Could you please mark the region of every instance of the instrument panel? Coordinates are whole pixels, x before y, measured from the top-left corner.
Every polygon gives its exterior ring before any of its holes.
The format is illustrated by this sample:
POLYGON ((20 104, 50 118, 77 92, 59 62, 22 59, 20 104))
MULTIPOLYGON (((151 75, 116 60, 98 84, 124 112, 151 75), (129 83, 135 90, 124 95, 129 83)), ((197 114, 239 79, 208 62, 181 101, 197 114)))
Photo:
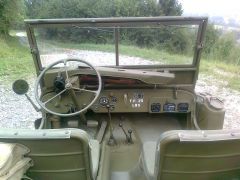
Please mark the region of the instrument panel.
MULTIPOLYGON (((193 96, 190 92, 181 90, 176 91, 169 89, 116 89, 112 90, 104 90, 101 92, 99 97, 96 102, 89 108, 96 113, 106 113, 109 111, 112 113, 129 113, 133 112, 164 113, 186 113, 191 112, 194 104, 193 96)), ((74 111, 76 107, 73 102, 71 98, 66 94, 58 98, 55 98, 46 105, 50 109, 56 111, 54 112, 66 113, 74 111)), ((91 93, 85 92, 76 92, 76 95, 78 103, 81 108, 85 107, 93 97, 91 93)), ((55 96, 57 94, 53 92, 43 95, 43 102, 55 96)))
POLYGON ((193 97, 188 91, 178 90, 177 95, 174 90, 158 89, 145 89, 141 90, 127 89, 124 90, 122 89, 120 90, 104 90, 101 94, 98 100, 94 104, 91 108, 94 112, 99 113, 103 113, 107 112, 109 107, 111 112, 115 113, 124 112, 139 112, 160 113, 187 113, 191 111, 193 103, 193 97))

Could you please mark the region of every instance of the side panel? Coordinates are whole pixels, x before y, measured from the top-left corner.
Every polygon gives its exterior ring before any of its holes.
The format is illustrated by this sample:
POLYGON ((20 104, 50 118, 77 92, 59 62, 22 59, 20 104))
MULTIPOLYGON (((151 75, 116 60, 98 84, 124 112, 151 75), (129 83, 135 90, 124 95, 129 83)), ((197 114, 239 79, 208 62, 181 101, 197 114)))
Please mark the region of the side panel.
POLYGON ((222 129, 223 127, 225 113, 225 109, 223 107, 223 103, 220 101, 214 98, 205 96, 199 96, 199 98, 197 102, 197 108, 196 110, 197 114, 197 118, 200 129, 207 130, 222 129))

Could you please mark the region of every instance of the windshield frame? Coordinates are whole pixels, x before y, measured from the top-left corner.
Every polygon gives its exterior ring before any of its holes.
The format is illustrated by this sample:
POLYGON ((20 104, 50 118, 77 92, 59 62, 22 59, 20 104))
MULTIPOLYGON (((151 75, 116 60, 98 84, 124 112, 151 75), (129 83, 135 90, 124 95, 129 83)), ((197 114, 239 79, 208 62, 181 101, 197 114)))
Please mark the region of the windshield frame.
POLYGON ((163 17, 132 17, 110 18, 81 18, 59 19, 29 19, 25 20, 26 29, 29 43, 35 66, 37 75, 44 69, 41 63, 41 61, 37 43, 36 38, 34 32, 34 28, 39 27, 47 27, 52 26, 50 27, 66 26, 64 27, 76 25, 80 27, 92 26, 93 27, 115 27, 115 54, 116 66, 110 66, 115 67, 129 69, 152 69, 175 68, 189 68, 198 71, 201 52, 203 45, 204 36, 206 29, 208 18, 206 17, 189 17, 177 16, 179 17, 173 16, 165 16, 163 17), (192 64, 180 65, 129 65, 119 66, 119 61, 118 36, 117 29, 120 27, 127 27, 132 26, 136 27, 141 26, 159 26, 161 25, 197 25, 198 27, 196 41, 196 45, 194 48, 194 52, 192 64))

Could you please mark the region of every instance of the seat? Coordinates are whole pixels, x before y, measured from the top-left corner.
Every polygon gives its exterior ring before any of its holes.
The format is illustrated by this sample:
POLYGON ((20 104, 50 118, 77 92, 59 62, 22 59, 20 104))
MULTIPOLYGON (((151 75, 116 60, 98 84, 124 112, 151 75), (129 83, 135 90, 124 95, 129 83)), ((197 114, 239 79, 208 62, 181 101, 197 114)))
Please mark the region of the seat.
POLYGON ((148 180, 173 180, 175 179, 182 180, 240 180, 240 130, 211 130, 203 131, 183 130, 167 131, 161 135, 158 142, 146 142, 143 144, 142 161, 144 171, 148 180))
POLYGON ((32 130, 0 129, 0 140, 1 142, 22 144, 31 151, 25 156, 33 159, 33 167, 30 168, 27 173, 27 176, 35 180, 80 180, 94 180, 97 175, 98 165, 100 153, 100 147, 98 141, 94 140, 89 140, 87 133, 85 131, 77 129, 62 129, 40 130, 32 130))
POLYGON ((20 180, 24 175, 29 168, 30 167, 32 166, 32 162, 30 158, 24 157, 28 152, 29 154, 29 149, 22 145, 18 144, 0 143, 0 180, 20 180))

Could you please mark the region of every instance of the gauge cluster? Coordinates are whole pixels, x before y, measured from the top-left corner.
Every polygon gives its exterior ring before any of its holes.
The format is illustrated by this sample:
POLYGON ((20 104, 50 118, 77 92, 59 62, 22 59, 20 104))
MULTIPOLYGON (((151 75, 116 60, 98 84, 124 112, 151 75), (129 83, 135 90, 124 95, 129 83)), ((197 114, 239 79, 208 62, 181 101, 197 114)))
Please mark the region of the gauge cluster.
POLYGON ((157 97, 154 97, 150 98, 149 112, 152 113, 186 113, 191 111, 191 104, 192 100, 191 99, 179 98, 175 98, 157 97))
POLYGON ((173 92, 170 90, 160 90, 144 89, 140 91, 133 90, 129 89, 127 90, 106 90, 102 92, 97 102, 92 106, 92 110, 96 112, 102 113, 107 112, 109 107, 111 112, 115 113, 124 112, 139 112, 160 113, 187 113, 191 111, 192 97, 185 93, 179 93, 177 98, 173 97, 173 92))

